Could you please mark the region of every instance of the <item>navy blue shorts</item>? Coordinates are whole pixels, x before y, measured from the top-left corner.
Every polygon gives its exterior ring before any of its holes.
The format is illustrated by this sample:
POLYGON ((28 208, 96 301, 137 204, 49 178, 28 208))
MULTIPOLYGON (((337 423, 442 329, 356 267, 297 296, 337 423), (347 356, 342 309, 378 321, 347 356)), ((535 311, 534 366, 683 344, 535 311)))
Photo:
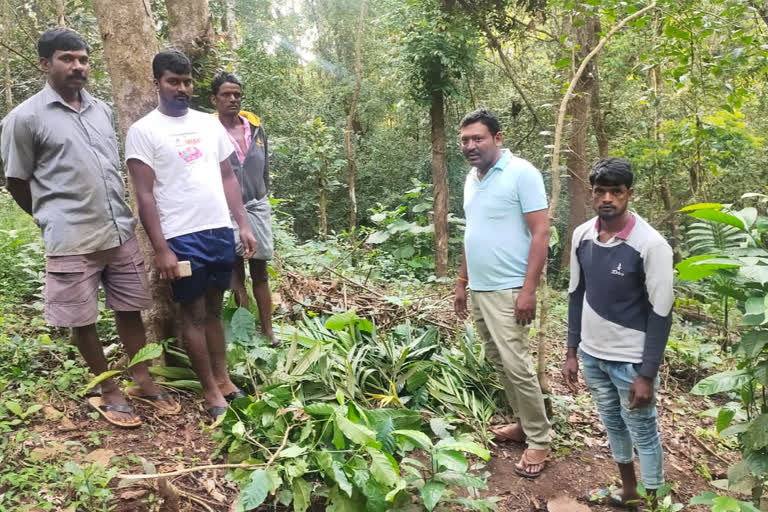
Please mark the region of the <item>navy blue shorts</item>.
POLYGON ((232 269, 235 258, 235 245, 233 232, 232 228, 215 228, 179 236, 167 240, 168 247, 175 253, 179 261, 190 261, 192 274, 191 276, 178 279, 172 283, 172 297, 174 301, 183 304, 191 304, 204 295, 211 286, 223 290, 230 289, 232 269))

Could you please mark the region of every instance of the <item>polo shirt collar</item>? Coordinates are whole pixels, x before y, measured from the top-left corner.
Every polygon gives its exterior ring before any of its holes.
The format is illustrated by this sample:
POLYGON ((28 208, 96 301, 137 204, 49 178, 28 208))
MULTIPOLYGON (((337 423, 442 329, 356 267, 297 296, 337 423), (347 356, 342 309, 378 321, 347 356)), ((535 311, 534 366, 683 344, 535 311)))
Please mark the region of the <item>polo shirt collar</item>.
MULTIPOLYGON (((68 108, 74 110, 60 95, 57 91, 54 90, 50 84, 46 81, 43 91, 44 99, 46 104, 59 103, 68 108)), ((87 108, 93 101, 93 97, 84 89, 80 89, 81 101, 81 112, 87 108)))
MULTIPOLYGON (((636 223, 636 216, 630 212, 630 218, 624 228, 619 233, 615 234, 613 238, 620 239, 626 241, 629 237, 636 223)), ((600 221, 599 217, 596 217, 594 227, 598 233, 600 229, 600 221)))
MULTIPOLYGON (((503 148, 501 150, 501 156, 496 163, 486 173, 484 177, 485 179, 493 170, 503 171, 511 157, 511 153, 509 149, 503 148)), ((475 179, 479 180, 478 171, 476 167, 471 168, 475 178, 475 179)))

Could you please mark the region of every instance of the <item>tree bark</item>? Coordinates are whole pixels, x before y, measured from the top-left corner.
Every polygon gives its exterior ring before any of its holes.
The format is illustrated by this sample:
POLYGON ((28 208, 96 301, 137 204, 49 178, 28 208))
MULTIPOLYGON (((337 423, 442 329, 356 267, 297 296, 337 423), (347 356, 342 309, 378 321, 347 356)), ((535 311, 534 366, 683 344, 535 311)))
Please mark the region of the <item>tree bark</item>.
POLYGON ((355 45, 355 62, 354 66, 355 76, 355 84, 347 118, 347 123, 345 133, 345 148, 347 159, 347 172, 348 190, 350 203, 349 220, 349 229, 351 233, 355 230, 357 223, 358 210, 356 194, 356 179, 357 175, 356 154, 354 140, 355 130, 355 126, 360 124, 357 120, 357 108, 361 86, 362 74, 362 44, 364 29, 364 24, 366 5, 366 0, 362 0, 360 6, 360 13, 358 22, 357 35, 355 45))
POLYGON ((207 0, 166 0, 165 2, 168 13, 168 21, 169 39, 172 46, 186 54, 189 58, 205 55, 214 42, 214 34, 207 0))
POLYGON ((239 40, 237 30, 235 0, 224 0, 225 13, 222 22, 222 31, 226 36, 229 41, 232 48, 236 50, 239 46, 239 40))
MULTIPOLYGON (((325 172, 318 177, 318 183, 319 201, 318 205, 319 211, 318 230, 323 240, 327 239, 328 232, 327 215, 327 201, 326 174, 325 172)), ((326 172, 327 170, 327 164, 326 166, 326 172)))
MULTIPOLYGON (((10 64, 11 60, 7 50, 0 52, 0 59, 2 59, 3 68, 4 84, 3 96, 5 103, 5 113, 11 112, 13 106, 12 79, 10 64)), ((9 47, 11 44, 11 37, 10 8, 7 2, 3 2, 0 8, 1 19, 3 20, 0 24, 0 29, 2 29, 3 39, 3 43, 9 47)))
MULTIPOLYGON (((568 106, 568 111, 570 119, 569 142, 569 151, 566 158, 566 164, 569 174, 568 186, 569 204, 568 230, 561 239, 563 250, 561 254, 561 263, 560 268, 567 268, 570 257, 571 235, 576 227, 582 224, 587 219, 590 201, 588 179, 588 169, 586 147, 589 107, 592 103, 591 95, 595 86, 594 71, 594 65, 590 65, 582 75, 578 78, 573 97, 568 106)), ((590 52, 597 42, 598 20, 593 17, 586 20, 584 24, 577 26, 570 23, 573 40, 579 45, 579 49, 574 56, 581 60, 590 52)))
POLYGON ((440 277, 446 277, 448 269, 448 219, 449 188, 447 177, 445 129, 444 110, 444 95, 442 90, 437 90, 432 93, 430 112, 431 124, 432 163, 433 199, 435 248, 435 276, 440 277))
MULTIPOLYGON (((151 61, 158 48, 149 6, 144 0, 124 0, 117 2, 106 0, 93 0, 94 9, 104 46, 104 57, 111 80, 119 130, 124 138, 129 126, 156 106, 156 94, 152 79, 151 61)), ((137 234, 145 259, 145 265, 150 271, 150 284, 154 308, 144 313, 144 318, 148 341, 155 342, 175 336, 174 311, 170 298, 170 290, 167 284, 159 280, 154 268, 154 253, 150 242, 143 229, 139 228, 137 234)), ((130 201, 135 210, 134 190, 129 182, 130 201)))
POLYGON ((66 27, 65 14, 65 0, 55 0, 55 3, 57 11, 57 23, 58 27, 66 27))

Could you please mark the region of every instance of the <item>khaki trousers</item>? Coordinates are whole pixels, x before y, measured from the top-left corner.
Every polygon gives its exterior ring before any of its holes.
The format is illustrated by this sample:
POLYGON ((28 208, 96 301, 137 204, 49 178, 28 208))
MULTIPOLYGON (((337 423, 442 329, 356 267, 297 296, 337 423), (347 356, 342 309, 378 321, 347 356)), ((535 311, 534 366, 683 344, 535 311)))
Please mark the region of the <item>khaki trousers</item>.
POLYGON ((471 291, 471 308, 474 321, 484 344, 486 356, 498 372, 509 404, 527 436, 528 448, 543 450, 548 448, 550 443, 550 424, 546 414, 542 392, 535 372, 529 350, 528 337, 529 326, 518 325, 515 320, 515 303, 520 290, 514 289, 494 291, 471 291))

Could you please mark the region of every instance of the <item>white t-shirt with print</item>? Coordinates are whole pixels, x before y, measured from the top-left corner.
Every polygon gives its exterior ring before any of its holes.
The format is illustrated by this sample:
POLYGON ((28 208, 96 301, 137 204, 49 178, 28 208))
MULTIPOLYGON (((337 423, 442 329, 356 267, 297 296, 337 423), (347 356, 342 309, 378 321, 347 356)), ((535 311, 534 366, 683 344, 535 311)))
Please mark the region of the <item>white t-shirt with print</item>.
POLYGON ((223 187, 220 164, 234 152, 234 147, 218 119, 207 114, 190 109, 184 116, 172 117, 163 114, 155 109, 132 125, 126 137, 125 160, 136 159, 151 167, 155 172, 154 193, 163 234, 166 239, 204 230, 232 226, 223 187))

